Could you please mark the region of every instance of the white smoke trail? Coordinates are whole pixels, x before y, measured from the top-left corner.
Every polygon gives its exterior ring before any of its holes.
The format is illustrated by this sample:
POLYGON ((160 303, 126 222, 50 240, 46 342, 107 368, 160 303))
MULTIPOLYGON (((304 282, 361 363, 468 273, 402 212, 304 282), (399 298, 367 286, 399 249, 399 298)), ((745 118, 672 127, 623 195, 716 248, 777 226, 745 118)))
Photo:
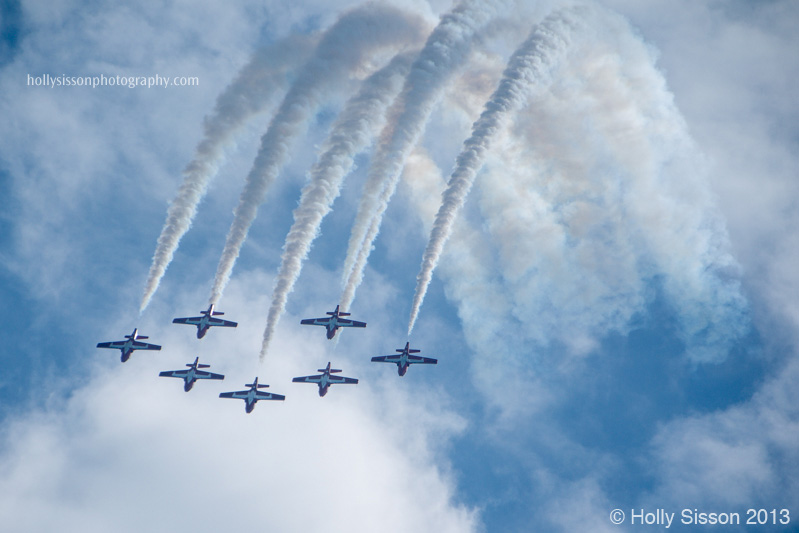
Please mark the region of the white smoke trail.
POLYGON ((265 357, 277 324, 284 311, 286 302, 300 273, 313 241, 319 233, 322 220, 330 212, 333 202, 339 195, 343 180, 352 169, 355 156, 366 148, 384 123, 386 110, 400 90, 410 67, 412 57, 407 53, 395 57, 388 65, 365 80, 359 92, 347 103, 332 127, 330 134, 321 151, 322 155, 309 173, 309 184, 303 189, 299 205, 293 212, 294 222, 287 236, 268 314, 260 357, 265 357))
POLYGON ((183 171, 184 180, 169 208, 164 226, 158 239, 140 306, 140 314, 148 306, 173 258, 182 237, 190 228, 199 203, 206 193, 208 185, 219 169, 226 150, 233 142, 233 138, 250 117, 262 110, 284 89, 286 72, 308 55, 314 42, 308 37, 292 37, 272 46, 259 50, 218 98, 212 115, 206 118, 204 126, 204 138, 197 147, 194 158, 183 171))
MULTIPOLYGON (((506 234, 493 209, 487 210, 507 256, 520 255, 520 244, 530 253, 516 262, 527 265, 527 272, 516 278, 521 288, 512 292, 517 299, 514 312, 518 317, 547 315, 540 323, 545 337, 554 338, 553 331, 567 344, 579 334, 596 338, 611 330, 624 332, 633 316, 648 304, 657 290, 675 314, 677 332, 690 359, 704 362, 721 360, 748 328, 747 303, 739 288, 736 261, 732 258, 725 225, 714 203, 707 178, 707 163, 698 151, 651 52, 622 18, 605 12, 595 22, 598 39, 586 43, 550 92, 516 124, 524 145, 531 146, 527 177, 538 176, 531 188, 539 193, 549 217, 561 231, 558 262, 543 261, 535 224, 506 234), (545 271, 561 280, 554 291, 552 282, 546 282, 545 271), (549 299, 554 314, 539 305, 549 299)), ((519 184, 515 191, 506 191, 509 209, 505 220, 519 215, 519 184)))
POLYGON ((444 16, 427 41, 419 56, 413 64, 400 97, 392 110, 392 116, 389 124, 383 133, 371 166, 349 242, 342 279, 343 292, 340 300, 342 310, 348 310, 356 290, 362 279, 365 266, 384 213, 397 185, 404 164, 411 150, 418 140, 446 84, 455 70, 461 66, 467 57, 476 31, 494 18, 501 3, 475 0, 464 0, 451 12, 444 16))
POLYGON ((390 7, 376 4, 368 4, 344 15, 327 31, 317 47, 314 55, 303 68, 272 120, 266 133, 262 136, 260 148, 242 191, 218 266, 209 302, 215 305, 228 282, 243 243, 269 188, 287 160, 291 143, 303 132, 307 122, 327 91, 338 86, 356 68, 382 48, 397 48, 417 40, 421 25, 416 18, 390 7))
POLYGON ((725 228, 713 204, 702 156, 698 152, 650 49, 622 18, 602 12, 579 37, 547 89, 536 95, 536 103, 513 115, 513 125, 494 142, 483 176, 476 185, 482 217, 478 227, 489 234, 491 246, 463 254, 464 244, 456 231, 446 247, 438 270, 448 297, 456 303, 466 341, 479 357, 472 358, 472 376, 487 402, 497 405, 513 422, 563 394, 556 390, 576 372, 585 371, 584 357, 602 355, 604 339, 627 335, 632 328, 665 330, 684 343, 686 359, 692 362, 715 362, 725 358, 730 347, 747 332, 746 301, 739 288, 725 228), (497 262, 490 276, 474 276, 486 257, 497 262), (488 282, 503 288, 501 312, 487 312, 498 298, 488 282))
POLYGON ((408 336, 410 336, 434 271, 444 247, 452 231, 452 225, 472 187, 475 177, 484 164, 486 154, 497 131, 505 127, 510 114, 524 104, 528 94, 536 84, 546 84, 551 70, 568 47, 570 34, 575 30, 579 20, 579 13, 563 10, 548 16, 541 24, 536 26, 527 39, 512 55, 498 87, 487 102, 481 115, 473 125, 471 136, 465 141, 445 191, 424 253, 415 291, 408 327, 408 336))

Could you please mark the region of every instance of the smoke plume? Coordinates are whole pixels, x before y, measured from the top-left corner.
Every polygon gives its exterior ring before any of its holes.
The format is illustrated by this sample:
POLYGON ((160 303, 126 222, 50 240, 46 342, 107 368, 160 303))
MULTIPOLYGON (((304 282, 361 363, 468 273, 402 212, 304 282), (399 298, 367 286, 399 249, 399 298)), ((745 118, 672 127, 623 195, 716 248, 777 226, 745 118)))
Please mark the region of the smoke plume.
POLYGON ((498 130, 505 128, 508 116, 524 103, 527 95, 536 84, 546 84, 551 70, 559 58, 568 48, 570 35, 575 29, 580 19, 579 14, 568 11, 560 11, 551 15, 533 30, 528 38, 512 55, 497 89, 486 104, 480 117, 473 125, 472 134, 465 142, 445 191, 423 256, 421 269, 418 276, 408 327, 408 335, 410 336, 435 268, 438 263, 442 250, 452 231, 452 225, 472 187, 475 177, 484 164, 485 157, 498 130))
POLYGON ((284 311, 286 302, 298 278, 313 241, 317 237, 323 219, 330 211, 335 200, 339 195, 342 183, 347 174, 352 170, 355 156, 369 146, 385 121, 386 110, 398 93, 410 67, 411 57, 408 53, 397 56, 386 66, 364 81, 360 90, 345 106, 333 126, 330 134, 322 149, 322 155, 309 173, 309 184, 303 189, 299 205, 294 211, 294 222, 286 238, 281 263, 275 284, 261 351, 261 358, 265 357, 277 323, 284 311))
POLYGON ((412 42, 419 37, 420 23, 416 18, 389 7, 375 4, 368 4, 344 15, 326 32, 309 61, 305 64, 261 139, 261 145, 242 191, 218 266, 209 302, 213 304, 218 302, 229 279, 242 245, 270 186, 275 180, 288 158, 292 142, 304 132, 308 121, 328 91, 337 89, 353 70, 363 65, 365 61, 384 48, 399 48, 412 42))

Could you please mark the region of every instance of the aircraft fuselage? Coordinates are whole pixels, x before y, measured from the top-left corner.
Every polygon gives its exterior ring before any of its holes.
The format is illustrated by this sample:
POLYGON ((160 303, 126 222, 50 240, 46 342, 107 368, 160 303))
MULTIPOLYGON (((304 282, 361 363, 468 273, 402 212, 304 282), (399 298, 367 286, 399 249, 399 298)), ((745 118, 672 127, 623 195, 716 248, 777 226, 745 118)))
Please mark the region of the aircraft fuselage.
POLYGON ((192 388, 196 380, 195 371, 195 367, 191 367, 184 378, 184 391, 189 392, 192 388))
POLYGON ((245 399, 245 410, 248 414, 252 412, 258 400, 256 396, 257 392, 257 387, 253 387, 248 393, 245 399))
POLYGON ((330 385, 329 374, 326 372, 322 374, 322 375, 320 380, 318 384, 318 392, 320 397, 324 397, 327 393, 330 385))
POLYGON ((410 365, 408 358, 409 353, 408 350, 408 344, 405 349, 401 354, 399 361, 396 362, 398 371, 398 375, 401 377, 405 375, 410 365))
POLYGON ((336 333, 339 328, 338 324, 335 322, 335 318, 328 323, 327 328, 327 339, 333 339, 336 333))

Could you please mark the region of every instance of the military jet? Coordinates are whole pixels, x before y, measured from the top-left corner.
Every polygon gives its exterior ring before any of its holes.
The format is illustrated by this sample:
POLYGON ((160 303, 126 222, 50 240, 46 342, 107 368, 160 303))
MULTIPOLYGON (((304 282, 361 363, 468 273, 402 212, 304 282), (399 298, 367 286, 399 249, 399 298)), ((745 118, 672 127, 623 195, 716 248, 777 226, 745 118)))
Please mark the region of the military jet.
POLYGON ((256 403, 260 400, 278 400, 283 401, 286 396, 257 390, 269 387, 269 385, 259 385, 257 376, 253 383, 244 385, 251 388, 247 390, 231 392, 220 393, 219 397, 224 398, 243 399, 245 402, 245 409, 246 413, 251 413, 254 408, 256 403))
POLYGON ((318 369, 318 372, 322 372, 322 374, 309 376, 297 377, 292 380, 293 382, 304 383, 314 383, 318 384, 319 391, 319 396, 321 397, 325 396, 331 384, 358 384, 358 379, 332 375, 334 373, 343 372, 339 369, 331 369, 331 364, 329 361, 325 369, 318 369))
POLYGON ((121 362, 126 362, 134 350, 161 350, 161 346, 142 342, 139 342, 139 339, 148 339, 147 336, 138 335, 138 328, 134 328, 132 335, 124 335, 127 340, 123 341, 103 342, 97 344, 97 348, 104 348, 121 349, 121 362))
POLYGON ((197 326, 197 338, 202 339, 210 327, 214 326, 227 327, 237 327, 237 323, 230 321, 214 318, 225 314, 222 312, 214 311, 215 304, 211 304, 207 311, 199 311, 203 315, 198 317, 177 318, 173 319, 173 323, 193 325, 197 326))
POLYGON ((198 364, 199 357, 196 357, 194 362, 186 365, 189 368, 185 370, 164 371, 159 373, 159 377, 172 377, 184 379, 184 390, 187 392, 191 390, 196 380, 201 379, 224 380, 224 375, 209 372, 201 369, 210 367, 210 365, 204 364, 198 364))
POLYGON ((301 325, 314 325, 325 326, 327 329, 327 338, 332 339, 340 327, 357 327, 362 328, 366 327, 366 323, 342 318, 340 317, 349 316, 351 314, 339 311, 340 305, 337 305, 336 309, 332 312, 326 312, 326 314, 331 316, 320 318, 305 319, 301 320, 301 325))
POLYGON ((406 346, 402 349, 396 349, 397 355, 376 356, 371 358, 371 362, 378 362, 395 363, 398 368, 398 372, 399 376, 404 376, 411 364, 437 364, 437 359, 411 355, 411 354, 420 352, 420 350, 409 348, 409 342, 406 342, 406 346))

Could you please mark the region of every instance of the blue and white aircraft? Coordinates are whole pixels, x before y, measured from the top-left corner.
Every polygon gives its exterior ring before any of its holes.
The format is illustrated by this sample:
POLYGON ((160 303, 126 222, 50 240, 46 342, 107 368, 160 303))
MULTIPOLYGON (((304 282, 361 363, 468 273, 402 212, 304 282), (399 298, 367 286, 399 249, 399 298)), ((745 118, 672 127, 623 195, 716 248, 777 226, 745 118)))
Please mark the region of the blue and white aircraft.
POLYGON ((409 348, 409 342, 406 342, 406 346, 402 349, 396 349, 397 355, 376 356, 371 358, 371 362, 378 362, 395 363, 398 368, 398 372, 399 376, 404 376, 411 364, 437 364, 437 359, 411 355, 411 354, 420 352, 420 350, 409 348))
POLYGON ((362 328, 366 327, 366 323, 342 318, 340 317, 349 316, 351 314, 339 311, 340 305, 337 305, 336 309, 332 312, 326 312, 326 314, 331 316, 322 318, 302 319, 300 324, 307 325, 317 325, 326 327, 327 331, 327 338, 332 340, 340 326, 341 327, 355 327, 362 328))
POLYGON ((197 363, 200 358, 196 357, 194 362, 186 365, 188 369, 182 370, 164 371, 159 373, 159 377, 169 377, 180 378, 184 380, 184 390, 187 392, 191 390, 197 379, 224 380, 224 375, 209 372, 201 369, 210 367, 210 365, 197 363))
POLYGON ((331 364, 329 361, 325 369, 318 369, 318 372, 322 372, 322 374, 309 376, 297 377, 292 380, 293 382, 304 383, 314 383, 318 384, 319 391, 319 396, 322 397, 326 394, 331 384, 358 384, 358 379, 332 375, 343 371, 339 369, 331 369, 331 364))
POLYGON ((230 321, 214 318, 225 314, 222 312, 214 311, 215 304, 211 304, 207 311, 199 311, 203 316, 195 317, 177 318, 173 319, 173 323, 193 325, 197 326, 197 338, 202 339, 210 327, 216 326, 225 327, 237 327, 237 323, 230 321))
POLYGON ((124 336, 127 340, 123 341, 103 342, 97 344, 97 348, 104 348, 121 349, 121 362, 126 362, 134 350, 161 350, 161 346, 142 342, 139 342, 139 339, 148 339, 148 336, 142 336, 138 334, 138 328, 135 328, 132 334, 124 336))
POLYGON ((231 392, 220 393, 219 397, 224 398, 243 399, 245 402, 245 407, 246 413, 251 413, 254 408, 256 403, 260 400, 278 400, 283 401, 286 396, 277 394, 265 392, 257 389, 270 387, 267 385, 259 385, 257 376, 253 383, 244 385, 251 388, 247 390, 231 392))

